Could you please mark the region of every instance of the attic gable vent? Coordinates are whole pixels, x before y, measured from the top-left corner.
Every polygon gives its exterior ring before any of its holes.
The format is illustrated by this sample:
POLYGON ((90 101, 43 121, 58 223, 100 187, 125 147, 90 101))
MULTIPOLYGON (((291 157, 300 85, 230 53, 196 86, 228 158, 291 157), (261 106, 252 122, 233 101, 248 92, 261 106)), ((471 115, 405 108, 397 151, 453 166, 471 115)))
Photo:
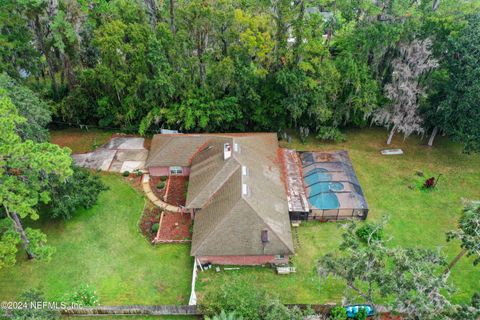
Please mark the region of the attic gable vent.
POLYGON ((250 192, 248 185, 244 183, 243 185, 242 183, 242 195, 247 196, 251 193, 250 192))
POLYGON ((268 231, 269 230, 265 229, 261 231, 261 239, 262 243, 267 243, 269 242, 269 238, 268 231))
POLYGON ((231 145, 230 143, 225 143, 224 146, 224 160, 226 160, 230 158, 232 154, 231 145))

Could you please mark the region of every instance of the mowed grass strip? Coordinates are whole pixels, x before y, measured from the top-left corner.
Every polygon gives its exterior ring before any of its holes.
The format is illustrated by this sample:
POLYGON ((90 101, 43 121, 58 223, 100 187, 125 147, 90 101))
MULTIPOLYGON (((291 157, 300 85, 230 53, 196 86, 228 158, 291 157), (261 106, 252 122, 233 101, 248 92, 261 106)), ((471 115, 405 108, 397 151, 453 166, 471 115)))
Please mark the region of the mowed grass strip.
MULTIPOLYGON (((378 221, 383 215, 390 215, 385 237, 391 238, 390 245, 406 247, 440 248, 450 260, 460 251, 459 242, 446 243, 445 232, 455 228, 462 208, 462 198, 471 199, 480 199, 480 156, 463 154, 460 146, 443 137, 438 137, 433 148, 426 147, 426 141, 413 137, 404 141, 401 135, 396 136, 390 148, 402 148, 406 154, 399 156, 382 156, 379 151, 386 147, 387 131, 379 128, 346 131, 347 141, 343 143, 327 143, 311 137, 304 145, 294 138, 291 144, 282 142, 281 146, 301 150, 348 150, 370 208, 368 221, 378 221), (408 189, 414 183, 416 171, 429 172, 436 175, 442 174, 436 190, 431 193, 408 189)), ((262 287, 277 295, 286 303, 313 303, 340 302, 344 291, 344 285, 340 280, 319 278, 316 269, 317 260, 325 254, 337 250, 340 242, 341 231, 338 227, 338 223, 313 223, 303 224, 292 232, 298 233, 299 243, 296 243, 296 255, 293 259, 293 263, 297 268, 297 274, 283 276, 275 275, 273 270, 268 268, 242 268, 236 271, 209 272, 201 273, 199 281, 200 298, 207 290, 215 290, 221 283, 228 282, 231 277, 238 276, 256 286, 262 287)), ((473 293, 480 285, 480 266, 473 266, 472 259, 464 258, 452 270, 451 281, 458 289, 453 298, 454 302, 468 301, 473 293)))
POLYGON ((23 252, 19 252, 17 264, 12 268, 0 270, 0 301, 16 301, 22 291, 31 288, 41 288, 49 299, 61 299, 65 293, 71 292, 82 283, 95 287, 102 305, 124 305, 187 304, 189 296, 192 266, 193 262, 189 255, 189 245, 160 245, 153 247, 140 234, 137 224, 144 205, 143 195, 134 190, 119 175, 102 174, 102 179, 109 189, 101 194, 98 203, 90 210, 79 210, 70 221, 53 221, 45 219, 34 226, 41 228, 47 235, 49 243, 56 248, 56 252, 50 262, 27 261, 23 252))

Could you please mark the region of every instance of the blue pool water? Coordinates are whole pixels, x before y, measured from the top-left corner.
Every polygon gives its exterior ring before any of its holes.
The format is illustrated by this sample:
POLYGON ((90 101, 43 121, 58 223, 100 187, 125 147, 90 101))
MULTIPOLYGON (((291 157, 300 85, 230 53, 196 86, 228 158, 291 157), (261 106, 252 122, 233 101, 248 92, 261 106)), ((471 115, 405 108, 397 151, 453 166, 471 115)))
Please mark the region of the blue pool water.
POLYGON ((325 171, 327 170, 320 168, 316 168, 309 172, 308 173, 304 180, 308 186, 316 182, 321 181, 331 181, 332 177, 333 176, 325 171))
POLYGON ((315 207, 319 209, 326 209, 324 210, 333 209, 338 209, 340 205, 337 196, 333 193, 321 193, 309 199, 310 203, 315 207))
POLYGON ((315 169, 316 171, 315 173, 311 174, 305 178, 305 182, 309 187, 309 194, 311 197, 309 200, 311 204, 315 207, 319 209, 337 209, 340 205, 337 197, 334 192, 344 190, 344 185, 339 182, 329 182, 333 176, 323 171, 315 169))

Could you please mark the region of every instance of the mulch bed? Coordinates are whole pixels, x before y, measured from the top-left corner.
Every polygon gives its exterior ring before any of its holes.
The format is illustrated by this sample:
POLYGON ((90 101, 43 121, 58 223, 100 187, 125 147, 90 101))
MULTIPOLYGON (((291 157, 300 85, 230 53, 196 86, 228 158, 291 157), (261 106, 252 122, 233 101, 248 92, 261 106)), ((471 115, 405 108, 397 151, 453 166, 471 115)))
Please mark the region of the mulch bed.
POLYGON ((142 234, 151 242, 156 237, 156 233, 152 232, 152 227, 154 224, 159 222, 161 213, 160 209, 155 207, 147 207, 144 211, 141 217, 140 224, 139 224, 142 234))
POLYGON ((169 240, 191 240, 191 224, 192 226, 190 215, 189 213, 174 213, 166 211, 163 217, 158 240, 162 241, 169 240))
POLYGON ((185 206, 186 198, 186 191, 188 182, 188 178, 184 176, 170 176, 167 183, 169 184, 168 193, 165 198, 165 202, 166 202, 175 206, 185 206))
POLYGON ((401 316, 395 315, 393 315, 389 313, 385 313, 380 316, 380 319, 383 320, 400 320, 402 319, 401 316))
POLYGON ((158 189, 157 187, 161 181, 161 177, 156 177, 150 176, 150 181, 149 181, 152 192, 160 199, 163 201, 166 189, 167 181, 163 181, 165 182, 165 187, 162 189, 158 189))

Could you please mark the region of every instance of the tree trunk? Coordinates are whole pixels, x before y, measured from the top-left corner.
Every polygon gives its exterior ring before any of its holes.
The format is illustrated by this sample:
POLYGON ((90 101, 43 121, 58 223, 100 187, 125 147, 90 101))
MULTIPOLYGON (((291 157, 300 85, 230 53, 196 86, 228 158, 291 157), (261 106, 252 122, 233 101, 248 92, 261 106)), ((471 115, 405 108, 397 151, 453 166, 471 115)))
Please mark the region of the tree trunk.
POLYGON ((157 6, 155 0, 145 0, 145 4, 149 13, 150 17, 150 21, 153 31, 155 32, 158 20, 158 11, 157 6))
POLYGON ((302 44, 303 40, 303 35, 304 33, 303 28, 305 9, 305 4, 303 0, 299 0, 298 4, 299 8, 299 12, 298 17, 296 21, 295 28, 295 41, 293 51, 294 51, 295 61, 297 64, 301 62, 300 48, 302 44))
POLYGON ((205 83, 206 77, 206 67, 204 59, 204 54, 208 44, 208 32, 204 31, 198 31, 197 46, 197 51, 199 67, 199 71, 200 83, 202 87, 205 83))
POLYGON ((390 145, 393 137, 397 128, 397 124, 396 126, 395 124, 391 131, 387 140, 387 145, 390 145))
POLYGON ((40 21, 38 13, 35 17, 34 22, 34 26, 35 33, 40 49, 43 53, 47 62, 49 70, 49 74, 51 79, 51 84, 54 97, 57 97, 58 89, 55 76, 54 64, 51 58, 51 56, 45 44, 43 30, 42 32, 42 27, 40 21))
POLYGON ((434 0, 432 6, 432 11, 436 11, 438 8, 440 4, 440 0, 434 0))
POLYGON ((12 221, 13 219, 15 229, 20 236, 22 241, 22 245, 27 255, 30 260, 35 258, 34 254, 30 251, 29 246, 29 240, 18 216, 16 213, 12 212, 11 215, 12 221))
POLYGON ((170 28, 173 35, 177 34, 176 33, 175 20, 175 7, 174 9, 175 4, 175 0, 170 0, 169 3, 170 24, 170 28))
POLYGON ((464 247, 450 263, 444 271, 444 274, 448 273, 456 264, 467 252, 467 249, 465 248, 464 247))
POLYGON ((433 146, 433 144, 436 134, 437 136, 438 131, 438 127, 436 126, 435 126, 431 134, 430 138, 428 142, 428 146, 433 146))

